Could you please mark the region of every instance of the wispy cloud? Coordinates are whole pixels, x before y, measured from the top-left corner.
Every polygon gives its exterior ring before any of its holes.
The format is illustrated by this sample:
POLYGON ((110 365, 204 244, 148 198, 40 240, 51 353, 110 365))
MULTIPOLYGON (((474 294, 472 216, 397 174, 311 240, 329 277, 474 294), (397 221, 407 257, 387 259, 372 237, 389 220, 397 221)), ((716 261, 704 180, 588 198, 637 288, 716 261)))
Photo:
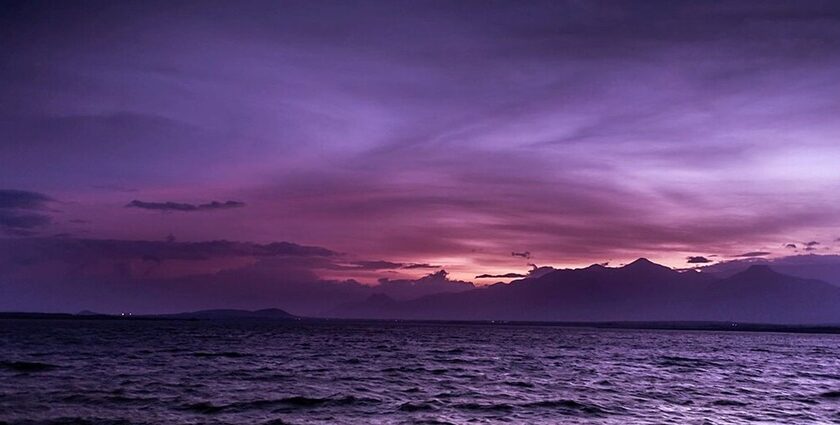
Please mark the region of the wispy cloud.
POLYGON ((476 279, 495 278, 523 278, 529 276, 525 274, 515 273, 506 273, 504 274, 483 274, 475 276, 476 279))
POLYGON ((734 256, 737 257, 744 258, 757 257, 761 257, 766 256, 771 254, 771 252, 763 251, 751 251, 753 252, 748 252, 738 255, 734 256))
POLYGON ((220 210, 238 208, 243 208, 246 204, 238 201, 229 201, 223 202, 213 201, 209 203, 201 204, 195 204, 171 202, 146 202, 138 200, 134 200, 126 205, 126 207, 160 211, 176 211, 181 212, 204 211, 220 210))

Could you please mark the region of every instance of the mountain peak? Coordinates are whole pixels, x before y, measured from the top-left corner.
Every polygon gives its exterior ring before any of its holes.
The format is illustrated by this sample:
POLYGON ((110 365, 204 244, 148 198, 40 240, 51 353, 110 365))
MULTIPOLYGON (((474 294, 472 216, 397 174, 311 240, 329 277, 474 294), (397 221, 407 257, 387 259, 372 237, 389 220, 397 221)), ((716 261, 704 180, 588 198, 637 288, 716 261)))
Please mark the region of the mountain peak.
POLYGON ((647 259, 642 257, 622 267, 623 269, 636 270, 666 269, 670 270, 670 268, 653 262, 647 259))
POLYGON ((780 276, 780 273, 775 271, 767 265, 761 264, 755 264, 757 265, 752 265, 745 270, 735 275, 737 276, 748 277, 773 277, 780 276))
POLYGON ((628 264, 629 265, 639 264, 652 265, 656 263, 654 263, 648 259, 643 257, 641 257, 628 264))

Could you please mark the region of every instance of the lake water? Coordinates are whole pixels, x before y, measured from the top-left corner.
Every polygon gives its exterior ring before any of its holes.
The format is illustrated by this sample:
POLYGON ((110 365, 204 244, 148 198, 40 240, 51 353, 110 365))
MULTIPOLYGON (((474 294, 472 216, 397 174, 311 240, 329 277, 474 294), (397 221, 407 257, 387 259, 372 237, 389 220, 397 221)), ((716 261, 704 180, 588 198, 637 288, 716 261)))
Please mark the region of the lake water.
POLYGON ((768 333, 608 330, 519 325, 362 322, 305 323, 150 321, 68 321, 0 320, 0 423, 183 424, 288 424, 597 423, 611 424, 642 423, 706 424, 757 423, 840 423, 840 336, 768 333))

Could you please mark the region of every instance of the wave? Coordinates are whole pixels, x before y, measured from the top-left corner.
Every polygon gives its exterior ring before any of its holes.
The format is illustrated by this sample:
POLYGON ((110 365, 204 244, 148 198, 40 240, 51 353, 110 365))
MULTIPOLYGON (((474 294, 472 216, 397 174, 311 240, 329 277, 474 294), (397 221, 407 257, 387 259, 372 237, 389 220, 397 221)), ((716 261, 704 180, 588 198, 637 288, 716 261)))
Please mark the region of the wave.
POLYGON ((0 421, 0 424, 7 425, 131 425, 135 423, 125 420, 121 420, 85 417, 68 417, 70 416, 38 421, 25 420, 13 422, 4 422, 0 421))
POLYGON ((413 412, 432 411, 436 410, 436 407, 430 403, 411 403, 407 402, 400 405, 399 408, 400 411, 409 412, 413 412))
POLYGON ((528 382, 522 381, 505 381, 504 384, 505 385, 513 387, 522 388, 533 388, 534 386, 533 384, 528 382))
POLYGON ((453 407, 464 410, 483 411, 508 411, 513 410, 514 406, 504 403, 494 403, 490 404, 472 403, 461 403, 456 405, 453 407))
POLYGON ((727 399, 720 399, 712 402, 712 405, 717 406, 726 406, 743 407, 748 405, 748 403, 735 400, 727 399))
POLYGON ((191 354, 195 357, 201 357, 210 358, 214 357, 233 358, 239 358, 248 356, 248 354, 236 352, 195 352, 191 354))
POLYGON ((713 361, 702 359, 677 356, 661 356, 659 364, 668 367, 721 367, 719 363, 713 361))
POLYGON ((52 364, 37 362, 15 361, 0 361, 0 369, 4 369, 24 373, 44 372, 53 370, 58 368, 58 366, 52 364))
POLYGON ((582 412, 588 415, 599 416, 607 414, 608 412, 600 406, 594 404, 590 404, 567 399, 559 399, 557 400, 546 400, 527 403, 521 405, 522 407, 529 408, 562 409, 562 410, 582 412))
POLYGON ((379 401, 368 398, 360 398, 353 396, 348 396, 336 398, 320 398, 300 396, 293 396, 279 399, 266 399, 237 402, 226 404, 218 405, 208 402, 202 402, 194 403, 184 406, 185 409, 198 413, 207 414, 214 414, 226 412, 240 412, 248 410, 255 410, 286 407, 297 408, 309 408, 329 406, 344 406, 356 404, 367 404, 379 401))

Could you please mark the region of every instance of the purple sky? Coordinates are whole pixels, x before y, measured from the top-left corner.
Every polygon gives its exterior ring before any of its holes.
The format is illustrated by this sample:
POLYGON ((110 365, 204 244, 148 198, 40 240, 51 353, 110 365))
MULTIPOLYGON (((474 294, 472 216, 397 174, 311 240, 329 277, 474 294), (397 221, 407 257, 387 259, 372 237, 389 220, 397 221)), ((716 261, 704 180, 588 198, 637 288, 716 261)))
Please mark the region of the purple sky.
MULTIPOLYGON (((471 280, 478 274, 528 273, 530 265, 574 266, 607 261, 617 265, 642 255, 675 267, 686 267, 689 255, 717 261, 749 253, 838 252, 840 233, 840 5, 834 1, 670 1, 408 2, 41 2, 4 3, 0 25, 0 190, 15 191, 0 197, 0 232, 9 237, 164 241, 170 233, 179 243, 222 240, 267 244, 283 240, 340 253, 342 263, 383 261, 393 267, 335 267, 335 261, 306 268, 324 279, 416 278, 442 267, 455 279, 471 280)), ((248 255, 203 256, 200 268, 184 258, 166 273, 216 272, 267 261, 248 255)), ((47 262, 40 250, 32 257, 47 262)))

